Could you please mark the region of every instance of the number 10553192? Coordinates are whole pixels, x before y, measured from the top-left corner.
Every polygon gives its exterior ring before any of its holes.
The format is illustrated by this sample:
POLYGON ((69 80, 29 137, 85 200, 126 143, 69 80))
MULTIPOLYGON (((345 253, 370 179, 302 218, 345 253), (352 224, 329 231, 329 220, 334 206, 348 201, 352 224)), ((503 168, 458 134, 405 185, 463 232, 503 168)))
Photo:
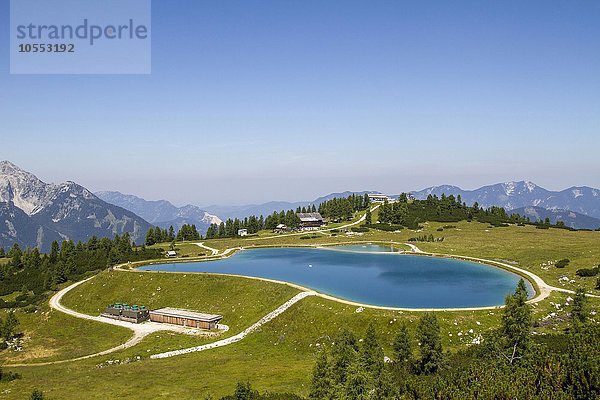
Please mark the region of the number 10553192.
POLYGON ((18 52, 23 53, 75 53, 75 48, 74 44, 30 44, 18 44, 18 52))

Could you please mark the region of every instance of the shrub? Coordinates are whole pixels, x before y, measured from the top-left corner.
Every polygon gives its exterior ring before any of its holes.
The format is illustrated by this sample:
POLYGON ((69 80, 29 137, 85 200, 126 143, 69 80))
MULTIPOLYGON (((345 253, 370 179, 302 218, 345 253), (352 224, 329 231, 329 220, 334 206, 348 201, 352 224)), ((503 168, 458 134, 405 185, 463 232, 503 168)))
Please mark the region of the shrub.
POLYGON ((446 229, 452 229, 457 227, 454 225, 444 225, 443 228, 446 229))
POLYGON ((576 274, 581 277, 592 277, 598 275, 599 269, 599 267, 594 267, 596 268, 588 268, 580 269, 576 271, 576 274))
POLYGON ((21 377, 21 375, 10 371, 4 372, 1 367, 0 369, 0 380, 3 381, 8 382, 12 381, 16 379, 20 379, 21 377))
POLYGON ((568 259, 562 259, 558 261, 557 261, 555 265, 558 268, 563 268, 567 266, 570 262, 570 260, 568 259))
POLYGON ((437 231, 441 232, 445 229, 443 228, 441 228, 441 227, 437 229, 437 231))
POLYGON ((353 227, 350 229, 354 232, 367 232, 370 230, 366 227, 353 227))

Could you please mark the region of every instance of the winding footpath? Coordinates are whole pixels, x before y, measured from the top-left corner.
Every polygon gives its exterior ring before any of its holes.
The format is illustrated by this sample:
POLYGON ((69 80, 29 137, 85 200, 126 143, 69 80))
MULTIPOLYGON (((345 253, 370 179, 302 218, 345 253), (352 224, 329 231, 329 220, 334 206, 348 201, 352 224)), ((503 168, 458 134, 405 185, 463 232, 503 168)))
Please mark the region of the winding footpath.
POLYGON ((296 295, 278 308, 265 316, 255 323, 243 331, 231 337, 207 344, 199 346, 178 350, 155 354, 150 356, 151 359, 158 359, 171 357, 220 347, 235 343, 240 341, 266 323, 277 317, 293 305, 303 299, 309 296, 317 295, 317 293, 313 291, 305 291, 296 295))
MULTIPOLYGON (((298 302, 309 296, 315 296, 359 307, 400 311, 471 311, 497 309, 504 306, 457 308, 404 308, 377 306, 349 301, 315 291, 295 284, 268 279, 251 277, 247 278, 286 284, 297 288, 302 291, 273 311, 269 313, 252 325, 236 335, 210 343, 198 346, 151 355, 150 359, 160 359, 217 348, 239 342, 265 324, 277 317, 298 302)), ((58 292, 50 299, 49 304, 51 308, 74 317, 104 323, 127 328, 133 331, 133 336, 123 344, 97 353, 70 359, 36 363, 6 364, 11 367, 52 365, 71 362, 108 354, 134 346, 140 342, 145 336, 154 332, 166 330, 181 333, 190 333, 189 329, 176 325, 164 324, 147 321, 140 324, 135 324, 124 321, 116 320, 100 316, 93 316, 75 311, 62 305, 61 301, 65 294, 94 277, 90 277, 66 287, 58 292)), ((503 268, 525 276, 537 286, 536 296, 527 303, 536 303, 546 298, 554 291, 573 294, 572 290, 556 287, 546 284, 544 280, 532 272, 506 263, 473 257, 424 252, 415 245, 410 243, 404 243, 410 250, 393 254, 404 254, 408 253, 423 256, 446 257, 482 263, 503 268)), ((193 244, 211 251, 213 256, 225 256, 240 248, 229 248, 220 253, 218 249, 210 248, 201 242, 193 244)), ((221 332, 229 329, 226 325, 218 325, 221 332)), ((115 271, 133 271, 119 267, 115 267, 115 271)), ((359 223, 364 220, 364 215, 361 219, 344 227, 359 223)), ((588 297, 600 298, 600 296, 587 294, 588 297)))
POLYGON ((195 245, 199 247, 203 248, 212 252, 212 256, 215 256, 219 254, 219 250, 205 245, 204 244, 203 242, 198 242, 200 243, 192 243, 195 245))

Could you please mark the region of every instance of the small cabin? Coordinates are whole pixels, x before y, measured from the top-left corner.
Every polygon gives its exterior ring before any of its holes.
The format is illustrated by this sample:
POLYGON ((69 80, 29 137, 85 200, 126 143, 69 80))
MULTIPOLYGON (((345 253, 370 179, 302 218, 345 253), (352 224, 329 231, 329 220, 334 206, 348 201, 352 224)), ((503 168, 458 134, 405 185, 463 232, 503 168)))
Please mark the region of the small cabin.
POLYGON ((290 231, 290 229, 284 224, 279 224, 275 227, 274 232, 279 233, 284 233, 290 231))
POLYGON ((177 257, 177 255, 176 251, 172 250, 168 251, 167 250, 166 256, 171 258, 176 257, 177 257))
POLYGON ((392 198, 384 194, 375 194, 371 193, 367 195, 369 196, 370 201, 375 202, 383 202, 387 201, 389 202, 393 200, 392 198))
POLYGON ((214 329, 218 327, 218 323, 224 318, 221 315, 201 313, 182 309, 170 308, 162 308, 156 310, 150 311, 150 320, 154 322, 174 324, 192 328, 209 329, 214 329))
POLYGON ((237 236, 243 237, 248 235, 248 233, 247 229, 239 229, 237 233, 239 235, 237 236))
POLYGON ((113 319, 125 321, 133 323, 140 323, 145 321, 149 319, 149 310, 144 306, 134 305, 130 305, 123 303, 116 303, 108 305, 105 309, 101 314, 101 316, 113 319))

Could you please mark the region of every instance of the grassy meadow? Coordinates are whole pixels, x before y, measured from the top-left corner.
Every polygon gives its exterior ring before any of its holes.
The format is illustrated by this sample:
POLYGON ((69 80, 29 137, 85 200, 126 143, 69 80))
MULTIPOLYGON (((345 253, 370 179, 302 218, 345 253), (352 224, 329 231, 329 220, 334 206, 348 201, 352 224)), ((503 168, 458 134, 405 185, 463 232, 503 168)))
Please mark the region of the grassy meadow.
MULTIPOLYGON (((215 339, 165 332, 150 335, 133 348, 86 360, 55 365, 4 368, 22 374, 22 378, 11 382, 0 382, 0 399, 24 399, 37 386, 51 399, 79 399, 83 390, 88 399, 121 397, 130 399, 165 398, 197 399, 209 394, 219 396, 231 393, 237 381, 250 380, 254 387, 262 391, 287 391, 306 395, 317 348, 327 345, 342 327, 348 327, 358 335, 363 334, 369 321, 375 323, 386 354, 391 355, 391 342, 398 326, 405 321, 413 332, 422 313, 366 309, 316 297, 309 297, 296 304, 284 313, 239 343, 208 351, 160 360, 148 359, 151 354, 205 343, 215 339), (121 360, 140 355, 141 361, 98 369, 97 365, 109 360, 121 360)), ((348 236, 342 232, 320 232, 315 239, 300 239, 301 235, 283 235, 270 239, 260 239, 272 235, 269 231, 247 238, 206 240, 205 245, 221 250, 236 247, 318 245, 354 242, 404 243, 411 237, 426 234, 444 238, 443 242, 414 242, 424 251, 470 256, 507 261, 536 273, 551 285, 574 289, 580 285, 595 294, 600 294, 594 287, 597 278, 579 278, 574 271, 600 264, 600 232, 573 232, 557 229, 540 230, 530 226, 494 228, 477 222, 426 223, 420 232, 405 230, 395 233, 371 230, 362 236, 348 236), (572 260, 567 267, 559 269, 547 263, 564 258, 572 260), (575 282, 570 283, 558 280, 562 275, 575 282)), ((68 293, 63 300, 65 306, 96 316, 107 303, 120 302, 143 304, 151 308, 168 306, 185 308, 224 315, 223 322, 232 328, 223 337, 239 332, 295 295, 299 290, 286 285, 238 277, 201 274, 176 274, 151 272, 105 271, 68 293)), ((48 310, 47 306, 35 313, 17 315, 26 338, 21 352, 6 350, 0 352, 1 363, 46 361, 70 358, 103 350, 125 341, 131 333, 124 329, 82 320, 48 310)), ((445 349, 452 352, 475 344, 481 334, 498 326, 501 314, 499 310, 437 312, 445 349)), ((568 321, 569 294, 553 293, 551 297, 533 306, 536 337, 563 331, 568 321)), ((182 262, 211 252, 189 243, 176 245, 182 262)), ((594 299, 589 301, 594 311, 600 311, 600 301, 594 299)))

